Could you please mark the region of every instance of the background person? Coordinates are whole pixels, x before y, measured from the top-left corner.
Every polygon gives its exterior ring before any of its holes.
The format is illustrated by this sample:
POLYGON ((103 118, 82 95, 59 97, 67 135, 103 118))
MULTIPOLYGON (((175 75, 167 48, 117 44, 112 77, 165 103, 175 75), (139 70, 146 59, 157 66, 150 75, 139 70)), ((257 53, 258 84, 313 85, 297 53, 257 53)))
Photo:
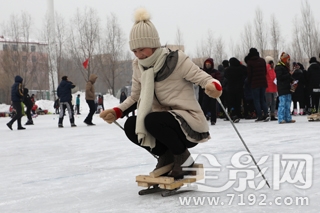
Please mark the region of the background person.
POLYGON ((89 112, 87 116, 84 121, 87 125, 94 125, 96 124, 92 123, 93 116, 96 110, 96 106, 95 101, 96 97, 95 96, 95 89, 94 85, 98 76, 95 74, 91 74, 89 77, 89 79, 86 84, 85 97, 87 103, 89 107, 89 112))
POLYGON ((17 129, 19 130, 23 130, 25 129, 21 124, 22 110, 21 103, 23 99, 24 95, 23 87, 22 85, 23 79, 21 76, 17 75, 16 77, 15 75, 15 81, 11 88, 11 100, 13 108, 16 110, 16 113, 10 121, 5 125, 9 126, 7 127, 12 130, 12 126, 15 121, 17 121, 17 129))
POLYGON ((58 126, 60 128, 64 127, 63 126, 63 121, 66 108, 68 111, 71 127, 76 127, 74 119, 74 117, 72 105, 72 98, 71 89, 75 87, 75 85, 70 81, 69 81, 67 76, 63 76, 61 81, 57 89, 57 94, 60 100, 60 110, 58 126))

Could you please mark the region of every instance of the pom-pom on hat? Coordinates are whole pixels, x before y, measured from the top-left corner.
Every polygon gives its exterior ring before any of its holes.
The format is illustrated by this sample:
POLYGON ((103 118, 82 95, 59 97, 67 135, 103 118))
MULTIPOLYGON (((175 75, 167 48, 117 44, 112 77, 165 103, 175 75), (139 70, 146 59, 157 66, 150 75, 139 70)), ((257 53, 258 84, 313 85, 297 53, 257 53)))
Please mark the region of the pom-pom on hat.
POLYGON ((290 55, 284 52, 282 52, 280 58, 280 60, 284 63, 289 63, 290 57, 290 55))
POLYGON ((130 49, 133 50, 139 48, 157 48, 161 47, 160 40, 158 33, 155 27, 151 21, 150 20, 150 15, 146 9, 144 8, 140 8, 135 11, 134 17, 135 21, 135 22, 131 30, 129 40, 130 49))

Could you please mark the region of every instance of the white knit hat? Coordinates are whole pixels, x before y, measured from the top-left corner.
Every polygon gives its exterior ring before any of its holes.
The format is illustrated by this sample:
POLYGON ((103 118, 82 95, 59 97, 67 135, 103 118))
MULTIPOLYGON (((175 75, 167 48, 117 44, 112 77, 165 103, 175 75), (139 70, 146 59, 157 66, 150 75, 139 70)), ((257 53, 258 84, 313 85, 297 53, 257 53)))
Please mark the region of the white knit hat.
POLYGON ((134 19, 135 17, 135 23, 132 28, 130 34, 129 43, 131 51, 132 50, 139 48, 157 48, 161 47, 160 40, 158 33, 155 27, 151 21, 150 20, 150 15, 147 10, 143 8, 140 8, 135 11, 134 19))
POLYGON ((266 55, 265 60, 267 64, 271 61, 274 61, 273 57, 269 56, 267 56, 266 55))

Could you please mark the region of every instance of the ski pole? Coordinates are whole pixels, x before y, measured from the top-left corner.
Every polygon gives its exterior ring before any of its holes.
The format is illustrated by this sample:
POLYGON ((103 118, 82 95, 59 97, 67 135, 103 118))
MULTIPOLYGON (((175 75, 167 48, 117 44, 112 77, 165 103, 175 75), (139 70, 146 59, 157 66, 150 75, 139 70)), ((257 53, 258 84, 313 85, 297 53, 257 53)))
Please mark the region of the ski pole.
MULTIPOLYGON (((116 121, 113 122, 124 131, 124 128, 116 121)), ((148 150, 147 151, 157 159, 159 158, 148 150)))
POLYGON ((248 147, 247 146, 242 137, 235 126, 230 117, 226 111, 226 110, 221 101, 219 97, 216 99, 221 106, 225 114, 229 120, 239 137, 244 146, 251 157, 259 172, 262 176, 266 183, 269 188, 270 188, 270 186, 267 180, 262 172, 260 168, 256 162, 248 147))
POLYGON ((115 124, 123 130, 125 129, 116 121, 114 121, 115 124))

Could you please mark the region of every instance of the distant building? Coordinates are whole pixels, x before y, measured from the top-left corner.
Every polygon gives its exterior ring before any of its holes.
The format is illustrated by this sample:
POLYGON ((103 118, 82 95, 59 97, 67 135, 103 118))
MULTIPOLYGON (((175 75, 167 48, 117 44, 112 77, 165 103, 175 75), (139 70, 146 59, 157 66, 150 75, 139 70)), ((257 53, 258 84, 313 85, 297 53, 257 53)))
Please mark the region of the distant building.
POLYGON ((19 38, 15 39, 3 36, 0 36, 0 72, 1 76, 0 83, 0 102, 9 103, 10 101, 10 95, 11 85, 13 84, 15 75, 20 75, 24 79, 23 84, 30 90, 38 90, 40 91, 49 89, 48 66, 48 56, 46 52, 47 44, 39 41, 29 39, 19 38))

